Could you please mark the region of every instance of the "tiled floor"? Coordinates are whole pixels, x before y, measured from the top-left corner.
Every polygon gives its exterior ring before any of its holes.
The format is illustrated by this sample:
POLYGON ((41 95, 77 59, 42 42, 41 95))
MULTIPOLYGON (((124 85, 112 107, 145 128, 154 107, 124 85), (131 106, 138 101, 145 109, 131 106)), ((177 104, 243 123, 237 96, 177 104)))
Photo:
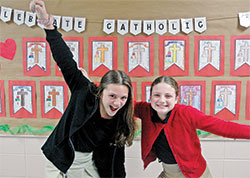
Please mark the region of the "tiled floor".
MULTIPOLYGON (((44 165, 45 159, 42 154, 40 148, 47 137, 17 136, 0 136, 0 178, 43 178, 44 172, 44 165)), ((235 140, 225 139, 215 140, 201 139, 202 151, 208 163, 211 172, 214 178, 250 178, 250 140, 235 140)), ((156 161, 150 164, 146 170, 143 170, 143 165, 141 159, 140 144, 140 140, 135 140, 133 146, 126 148, 126 164, 127 178, 155 178, 161 171, 161 165, 156 161)))

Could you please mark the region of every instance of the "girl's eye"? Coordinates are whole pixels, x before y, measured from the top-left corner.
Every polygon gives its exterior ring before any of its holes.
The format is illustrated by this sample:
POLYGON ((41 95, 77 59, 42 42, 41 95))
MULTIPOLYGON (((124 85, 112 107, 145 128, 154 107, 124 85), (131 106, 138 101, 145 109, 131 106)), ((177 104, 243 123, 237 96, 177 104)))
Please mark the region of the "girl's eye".
POLYGON ((111 98, 114 98, 116 96, 114 95, 110 95, 111 98))
POLYGON ((171 98, 173 96, 171 95, 166 95, 165 97, 167 98, 171 98))
POLYGON ((122 96, 122 100, 127 100, 127 97, 124 96, 123 98, 122 96))

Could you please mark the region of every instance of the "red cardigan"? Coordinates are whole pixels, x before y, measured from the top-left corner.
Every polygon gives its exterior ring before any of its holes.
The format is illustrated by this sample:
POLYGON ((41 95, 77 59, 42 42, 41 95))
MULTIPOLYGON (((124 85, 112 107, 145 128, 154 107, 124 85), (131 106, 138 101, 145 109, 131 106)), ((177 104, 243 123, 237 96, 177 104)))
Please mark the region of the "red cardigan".
POLYGON ((200 129, 214 134, 230 138, 246 139, 250 139, 250 126, 222 120, 212 116, 206 115, 198 110, 190 106, 176 104, 172 112, 167 124, 158 123, 154 123, 151 121, 152 109, 150 103, 144 102, 135 102, 135 116, 141 118, 142 122, 142 137, 141 139, 142 159, 144 163, 144 169, 148 166, 150 162, 154 161, 156 158, 156 156, 152 150, 152 146, 163 127, 171 149, 180 168, 185 177, 190 177, 195 178, 201 176, 205 170, 206 166, 206 162, 204 158, 201 153, 201 148, 199 139, 197 133, 196 129, 200 129))

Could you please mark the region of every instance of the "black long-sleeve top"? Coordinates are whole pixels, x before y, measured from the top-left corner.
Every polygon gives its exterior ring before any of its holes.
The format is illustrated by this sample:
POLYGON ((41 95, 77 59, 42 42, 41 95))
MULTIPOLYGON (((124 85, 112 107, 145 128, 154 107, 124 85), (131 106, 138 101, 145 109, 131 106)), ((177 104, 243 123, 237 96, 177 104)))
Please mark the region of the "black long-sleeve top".
MULTIPOLYGON (((161 161, 167 164, 177 164, 177 163, 170 147, 168 141, 164 132, 164 129, 162 129, 160 133, 156 139, 153 145, 153 150, 160 161, 161 161)), ((156 112, 156 111, 153 112, 152 121, 155 122, 159 122, 163 124, 167 124, 169 118, 171 114, 171 111, 169 112, 164 120, 161 120, 158 116, 156 112)))
MULTIPOLYGON (((86 123, 91 119, 98 109, 99 103, 99 98, 91 92, 90 88, 94 87, 94 84, 82 75, 82 71, 78 70, 76 62, 73 60, 73 56, 70 50, 62 38, 60 33, 55 29, 53 30, 45 30, 46 34, 46 39, 48 42, 54 59, 61 70, 65 80, 71 92, 71 95, 69 103, 64 113, 56 127, 46 141, 42 148, 44 155, 62 172, 66 173, 73 162, 75 154, 75 146, 72 141, 72 137, 83 128, 86 123)), ((124 147, 117 147, 108 142, 94 148, 93 154, 93 158, 97 167, 100 177, 125 177, 126 174, 124 164, 125 160, 124 147)))

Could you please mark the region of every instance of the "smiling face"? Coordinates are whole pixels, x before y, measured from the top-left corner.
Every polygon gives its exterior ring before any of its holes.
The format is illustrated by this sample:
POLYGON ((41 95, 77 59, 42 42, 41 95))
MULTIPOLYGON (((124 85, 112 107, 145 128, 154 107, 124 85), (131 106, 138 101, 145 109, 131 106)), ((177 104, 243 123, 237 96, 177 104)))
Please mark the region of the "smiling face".
POLYGON ((164 120, 165 119, 168 112, 172 110, 177 102, 178 98, 176 95, 176 90, 170 85, 166 83, 162 82, 153 86, 151 93, 151 104, 152 108, 156 111, 160 119, 164 120))
POLYGON ((126 85, 116 84, 108 84, 100 96, 101 101, 100 102, 100 109, 101 117, 106 119, 110 119, 126 104, 128 97, 129 90, 127 86, 126 85))

